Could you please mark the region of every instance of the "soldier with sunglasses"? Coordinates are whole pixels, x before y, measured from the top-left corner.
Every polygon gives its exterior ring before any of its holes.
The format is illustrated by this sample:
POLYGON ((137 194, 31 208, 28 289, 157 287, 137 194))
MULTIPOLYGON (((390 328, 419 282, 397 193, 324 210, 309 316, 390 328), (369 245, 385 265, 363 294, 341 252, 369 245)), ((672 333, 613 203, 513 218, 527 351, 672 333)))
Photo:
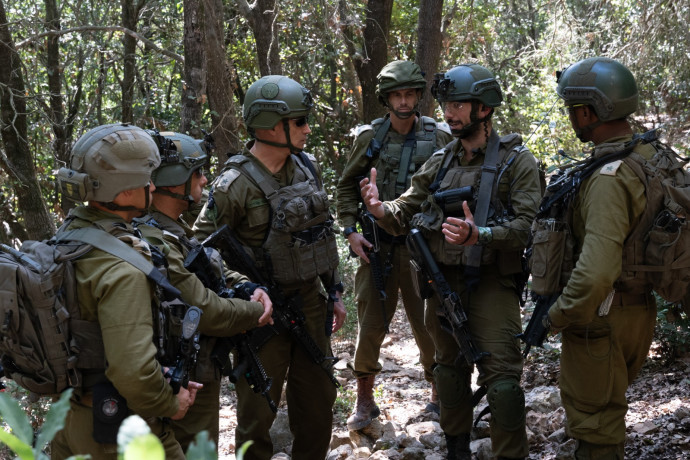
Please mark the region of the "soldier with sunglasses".
MULTIPOLYGON (((247 89, 242 114, 252 140, 247 143, 243 154, 230 157, 222 174, 213 183, 209 198, 194 225, 198 239, 206 237, 225 224, 232 228, 264 277, 272 280, 289 300, 299 306, 305 318, 305 328, 323 355, 330 356, 330 334, 342 326, 346 314, 342 299, 343 288, 337 270, 338 256, 328 198, 324 190, 319 166, 314 156, 303 152, 310 129, 307 117, 313 105, 310 92, 297 82, 285 76, 273 75, 261 78, 247 89)), ((269 395, 279 405, 285 381, 290 428, 294 437, 292 457, 310 459, 325 458, 330 442, 336 388, 325 371, 286 330, 277 327, 276 334, 257 353, 273 382, 269 395)), ((235 385, 238 394, 236 442, 238 448, 247 441, 254 441, 243 458, 267 460, 274 454, 269 431, 275 417, 263 397, 254 393, 243 380, 235 385)))

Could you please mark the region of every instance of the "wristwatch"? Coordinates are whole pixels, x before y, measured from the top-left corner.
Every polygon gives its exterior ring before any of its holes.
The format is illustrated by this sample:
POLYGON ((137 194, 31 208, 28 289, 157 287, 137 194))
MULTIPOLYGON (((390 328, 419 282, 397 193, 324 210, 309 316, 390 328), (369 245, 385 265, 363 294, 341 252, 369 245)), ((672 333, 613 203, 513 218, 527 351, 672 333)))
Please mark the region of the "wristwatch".
POLYGON ((358 232, 357 231, 356 227, 352 226, 350 227, 348 227, 344 228, 343 233, 344 237, 347 238, 350 234, 354 233, 358 232))

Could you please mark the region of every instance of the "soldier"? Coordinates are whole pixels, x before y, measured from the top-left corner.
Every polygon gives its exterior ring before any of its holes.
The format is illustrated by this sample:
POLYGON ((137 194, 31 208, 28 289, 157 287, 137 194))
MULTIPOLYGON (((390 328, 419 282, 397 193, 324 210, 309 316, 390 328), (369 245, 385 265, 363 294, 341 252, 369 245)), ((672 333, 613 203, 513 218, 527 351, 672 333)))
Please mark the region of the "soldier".
MULTIPOLYGON (((377 170, 372 168, 371 178, 362 180, 362 195, 369 210, 378 219, 377 223, 391 233, 404 234, 413 226, 421 231, 451 288, 459 295, 468 318, 467 325, 478 349, 489 354, 481 359, 477 384, 486 389, 491 416, 490 426, 493 451, 498 458, 524 458, 528 453, 525 420, 524 394, 520 385, 523 362, 516 336, 521 330, 519 303, 520 280, 523 276, 521 258, 540 197, 540 184, 536 159, 524 146, 518 133, 499 137, 492 127, 492 114, 502 101, 500 86, 491 72, 477 63, 455 66, 444 74, 437 74, 432 92, 443 108, 445 117, 456 140, 434 154, 412 178, 412 186, 400 198, 383 203, 378 199, 377 170), (466 186, 471 187, 471 204, 463 203, 464 218, 447 216, 432 194, 466 186), (484 214, 485 224, 477 225, 473 214, 483 202, 487 204, 484 214)), ((440 424, 446 436, 449 459, 469 459, 473 406, 471 383, 472 369, 459 353, 459 348, 452 335, 442 328, 437 312, 440 306, 438 297, 428 299, 424 321, 431 334, 436 350, 434 376, 440 400, 440 424)))
MULTIPOLYGON (((243 108, 244 121, 252 138, 242 155, 235 155, 229 160, 223 173, 214 181, 208 201, 195 224, 198 239, 207 236, 222 224, 227 224, 251 253, 259 270, 268 278, 272 279, 287 297, 297 300, 306 319, 306 330, 321 351, 328 356, 330 349, 329 333, 340 328, 345 320, 345 309, 341 299, 342 288, 337 271, 338 257, 327 195, 323 189, 318 164, 314 157, 303 152, 310 129, 307 117, 313 105, 309 91, 287 76, 264 76, 251 85, 247 91, 243 108), (329 314, 323 286, 335 302, 333 314, 329 314)), ((279 329, 279 333, 265 344, 258 353, 273 381, 270 396, 279 403, 284 380, 287 376, 287 398, 290 427, 294 437, 292 452, 294 458, 324 458, 328 450, 332 426, 332 408, 337 391, 327 374, 291 336, 288 331, 279 329)), ((274 453, 269 431, 275 416, 262 398, 252 392, 244 381, 236 385, 238 397, 236 447, 250 440, 254 443, 244 456, 248 459, 269 459, 274 453)))
MULTIPOLYGON (((156 359, 157 351, 154 341, 153 313, 158 318, 158 300, 153 286, 143 272, 116 256, 95 248, 74 261, 77 295, 81 316, 80 331, 89 330, 85 325, 94 324, 92 335, 79 357, 83 380, 82 386, 75 389, 63 430, 58 433, 52 443, 52 458, 63 459, 78 454, 89 454, 95 459, 117 459, 116 435, 120 423, 129 414, 136 414, 142 417, 162 442, 168 459, 184 459, 185 455, 165 418, 181 419, 192 404, 199 385, 190 381, 189 390, 182 388, 176 396, 156 359)), ((61 168, 59 175, 63 191, 72 200, 89 202, 73 209, 58 233, 85 227, 98 228, 113 235, 149 256, 148 247, 131 224, 132 219, 146 213, 155 185, 150 184, 150 174, 161 162, 156 144, 144 130, 124 123, 98 126, 84 134, 73 147, 68 168, 61 168)))
POLYGON ((354 371, 357 378, 357 398, 355 411, 347 422, 348 429, 357 430, 368 426, 380 413, 373 396, 375 377, 382 369, 379 359, 381 345, 397 306, 399 290, 419 351, 425 379, 432 384, 431 401, 426 409, 438 412, 436 388, 433 382, 434 350, 432 341, 424 325, 424 302, 414 290, 410 274, 409 253, 404 243, 404 237, 390 235, 382 229, 378 230, 380 246, 378 271, 383 274, 384 296, 376 287, 367 251, 373 244, 357 231, 358 205, 360 201, 359 182, 373 166, 377 168, 378 186, 382 200, 393 200, 407 190, 412 176, 435 151, 442 148, 452 140, 448 127, 418 113, 418 105, 427 84, 418 65, 409 61, 393 61, 385 66, 378 75, 377 95, 380 103, 387 107, 388 113, 385 117, 374 120, 371 124, 358 127, 348 161, 337 187, 338 196, 337 205, 338 216, 351 249, 362 259, 355 278, 355 293, 357 301, 359 326, 354 362, 354 371))
MULTIPOLYGON (((219 406, 221 371, 211 358, 217 337, 227 337, 273 322, 271 318, 271 303, 267 293, 245 277, 235 274, 227 280, 229 286, 251 295, 252 302, 231 298, 221 298, 213 291, 205 287, 196 275, 185 269, 184 263, 189 251, 200 244, 193 236, 193 231, 179 216, 200 201, 207 180, 204 174, 204 166, 208 160, 203 141, 196 140, 184 134, 166 132, 152 135, 158 142, 161 154, 161 165, 151 174, 155 189, 149 215, 136 221, 136 225, 146 240, 163 251, 169 264, 168 275, 172 284, 180 290, 185 301, 203 310, 199 330, 202 334, 200 341, 200 350, 193 379, 205 386, 196 395, 195 403, 183 419, 171 423, 178 441, 185 451, 198 432, 205 430, 209 432, 209 436, 218 446, 219 424, 219 406)), ((222 263, 214 271, 220 279, 224 278, 222 263)))
MULTIPOLYGON (((562 400, 566 411, 568 435, 578 440, 576 459, 624 459, 625 417, 627 410, 626 389, 637 375, 644 362, 653 338, 656 314, 656 303, 649 284, 644 281, 625 279, 621 270, 626 263, 626 254, 634 254, 628 248, 644 242, 627 240, 646 207, 645 186, 626 163, 618 160, 604 165, 581 183, 579 191, 570 203, 571 229, 575 242, 574 252, 577 256, 575 267, 562 293, 547 315, 553 331, 562 331, 561 375, 559 380, 562 400)), ((581 142, 594 142, 594 158, 623 149, 625 142, 632 139, 633 131, 627 117, 638 109, 638 91, 634 77, 624 65, 610 58, 594 57, 577 62, 559 73, 557 93, 564 102, 573 129, 581 142)), ((632 151, 649 160, 656 151, 652 145, 640 143, 632 151)))

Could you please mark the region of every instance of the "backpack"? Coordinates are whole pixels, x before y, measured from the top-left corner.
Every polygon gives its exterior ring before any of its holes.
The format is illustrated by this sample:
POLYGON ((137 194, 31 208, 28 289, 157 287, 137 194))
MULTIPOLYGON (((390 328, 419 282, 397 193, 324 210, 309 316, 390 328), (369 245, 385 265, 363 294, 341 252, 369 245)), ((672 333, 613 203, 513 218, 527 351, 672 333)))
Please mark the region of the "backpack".
POLYGON ((76 294, 76 282, 73 261, 87 253, 94 247, 119 257, 143 271, 148 277, 168 292, 180 294, 145 257, 114 236, 102 230, 87 227, 58 234, 49 240, 24 242, 19 250, 0 244, 0 360, 6 377, 13 379, 22 387, 40 396, 57 395, 68 387, 81 387, 82 377, 78 369, 86 367, 105 367, 105 358, 97 344, 100 337, 99 323, 81 320, 76 294), (80 343, 89 344, 80 350, 80 343))
POLYGON ((668 146, 658 141, 656 129, 636 136, 620 150, 596 159, 590 158, 555 176, 548 187, 533 225, 530 264, 533 292, 539 295, 552 295, 559 292, 566 284, 575 265, 574 249, 575 243, 569 227, 572 198, 576 195, 583 180, 606 164, 619 160, 625 163, 633 170, 645 187, 646 206, 636 225, 626 239, 623 250, 624 262, 621 276, 614 287, 618 290, 625 290, 632 285, 647 284, 665 300, 672 303, 682 303, 690 294, 690 172, 686 166, 690 159, 681 157, 668 146), (639 143, 649 143, 657 151, 648 161, 633 150, 639 143))

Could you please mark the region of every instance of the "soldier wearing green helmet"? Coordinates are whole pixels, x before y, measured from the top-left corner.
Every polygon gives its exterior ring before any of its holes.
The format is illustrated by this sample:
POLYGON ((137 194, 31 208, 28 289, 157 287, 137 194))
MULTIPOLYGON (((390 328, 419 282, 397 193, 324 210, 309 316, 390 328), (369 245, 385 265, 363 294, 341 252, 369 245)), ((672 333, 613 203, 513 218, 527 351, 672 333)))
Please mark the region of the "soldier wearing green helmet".
MULTIPOLYGON (((90 454, 94 459, 118 459, 116 438, 118 426, 127 415, 137 414, 146 420, 153 433, 159 436, 169 459, 185 459, 184 453, 165 418, 181 419, 193 403, 196 392, 201 386, 191 381, 188 389, 182 388, 175 396, 156 358, 153 316, 159 312, 156 290, 144 273, 117 256, 94 248, 73 262, 77 284, 77 299, 81 314, 79 326, 82 330, 97 330, 88 344, 96 350, 102 342, 101 358, 81 356, 79 363, 83 376, 82 385, 74 390, 64 428, 56 436, 52 443, 52 458, 62 459, 79 454, 90 454), (87 329, 85 323, 98 325, 94 328, 87 329)), ((161 161, 156 144, 144 130, 127 124, 110 124, 94 128, 84 134, 74 145, 68 165, 58 171, 58 181, 63 194, 75 202, 89 201, 87 205, 81 204, 72 210, 57 234, 86 227, 110 233, 150 258, 151 252, 131 224, 132 220, 146 212, 155 186, 150 183, 151 174, 161 161)))
MULTIPOLYGON (((324 190, 319 165, 315 157, 303 152, 310 129, 307 117, 313 105, 309 91, 297 82, 285 76, 272 75, 263 77, 251 85, 246 93, 243 110, 244 120, 252 139, 241 154, 232 156, 220 176, 213 182, 208 201, 194 224, 197 238, 203 239, 225 223, 232 228, 264 276, 273 280, 286 297, 298 301, 305 318, 305 328, 324 356, 330 356, 330 334, 342 326, 346 314, 342 299, 343 288, 337 271, 338 255, 328 197, 324 190)), ((276 405, 280 403, 285 380, 290 426, 294 439, 291 456, 308 459, 325 458, 329 447, 336 390, 328 375, 291 336, 288 330, 279 330, 257 353, 273 383, 269 393, 276 405)), ((275 417, 263 397, 254 393, 244 380, 236 384, 238 399, 235 445, 240 446, 247 441, 254 441, 243 458, 267 460, 273 456, 273 447, 269 432, 275 417)))
MULTIPOLYGON (((574 241, 575 266, 560 296, 549 310, 548 319, 553 332, 562 331, 561 371, 559 380, 561 396, 567 417, 567 433, 578 441, 575 459, 624 459, 625 418, 627 410, 626 389, 636 376, 644 362, 653 338, 656 314, 656 303, 650 286, 643 281, 625 281, 624 266, 630 265, 631 245, 642 246, 643 241, 634 241, 633 232, 647 205, 645 187, 625 158, 605 163, 582 182, 577 193, 568 205, 569 225, 574 241)), ((594 143, 593 159, 625 150, 626 144, 633 139, 633 129, 626 118, 638 109, 638 90, 632 73, 621 63, 606 57, 594 57, 579 61, 558 73, 557 95, 563 100, 573 129, 581 141, 594 143)), ((656 151, 653 143, 637 143, 630 155, 643 161, 651 159, 656 151)))
MULTIPOLYGON (((518 134, 499 136, 493 128, 492 115, 503 99, 499 84, 491 71, 477 64, 463 64, 436 75, 432 93, 440 104, 455 140, 435 153, 412 178, 411 186, 403 195, 392 201, 380 201, 378 170, 372 169, 370 178, 363 179, 361 193, 368 210, 378 219, 376 223, 392 234, 406 234, 414 227, 423 234, 436 261, 453 291, 458 294, 466 314, 470 334, 478 350, 487 353, 478 364, 479 375, 476 383, 486 392, 491 416, 490 424, 493 454, 499 459, 524 458, 528 455, 524 393, 520 386, 523 362, 516 336, 521 330, 519 301, 523 276, 521 258, 541 194, 539 175, 536 159, 524 146, 518 134), (433 198, 435 193, 461 189, 471 190, 459 214, 444 208, 433 198)), ((440 299, 434 296, 426 300, 425 323, 434 343, 436 365, 433 372, 440 402, 440 424, 446 436, 449 459, 471 459, 470 438, 474 401, 471 384, 473 368, 463 357, 456 341, 440 324, 440 299)))
POLYGON ((204 386, 197 393, 195 403, 182 420, 175 420, 171 422, 176 438, 185 452, 199 431, 206 430, 213 441, 218 445, 219 429, 219 404, 222 370, 212 358, 218 337, 229 337, 272 322, 271 316, 272 306, 267 293, 257 285, 238 273, 223 270, 219 255, 210 259, 219 261, 219 267, 208 267, 236 293, 243 293, 246 299, 218 297, 217 293, 205 287, 197 276, 185 267, 187 255, 201 244, 194 238, 193 231, 180 216, 200 200, 208 179, 204 176, 204 168, 210 159, 204 142, 178 132, 149 132, 157 144, 161 158, 161 165, 151 175, 155 189, 149 215, 135 220, 135 225, 149 244, 156 246, 164 253, 168 262, 167 274, 172 284, 180 290, 186 302, 200 308, 203 312, 198 330, 202 334, 199 342, 200 350, 192 378, 204 386))
POLYGON ((356 128, 353 144, 344 170, 337 187, 337 210, 339 219, 352 251, 361 258, 355 281, 355 293, 358 311, 358 335, 353 366, 357 382, 357 399, 354 412, 347 422, 349 430, 358 430, 367 426, 381 413, 372 395, 376 376, 382 369, 379 361, 380 349, 397 306, 399 292, 418 347, 425 378, 432 386, 431 398, 427 410, 438 412, 437 397, 433 379, 433 343, 424 325, 424 302, 413 289, 409 267, 409 254, 402 237, 395 237, 379 229, 379 271, 386 274, 384 281, 384 294, 376 287, 368 253, 374 241, 369 241, 357 230, 358 210, 360 202, 358 182, 375 166, 379 172, 379 183, 383 199, 394 200, 409 187, 412 176, 434 152, 453 140, 446 125, 418 113, 418 105, 427 84, 419 66, 415 62, 399 60, 388 63, 379 73, 376 93, 380 103, 388 108, 388 115, 356 128))

